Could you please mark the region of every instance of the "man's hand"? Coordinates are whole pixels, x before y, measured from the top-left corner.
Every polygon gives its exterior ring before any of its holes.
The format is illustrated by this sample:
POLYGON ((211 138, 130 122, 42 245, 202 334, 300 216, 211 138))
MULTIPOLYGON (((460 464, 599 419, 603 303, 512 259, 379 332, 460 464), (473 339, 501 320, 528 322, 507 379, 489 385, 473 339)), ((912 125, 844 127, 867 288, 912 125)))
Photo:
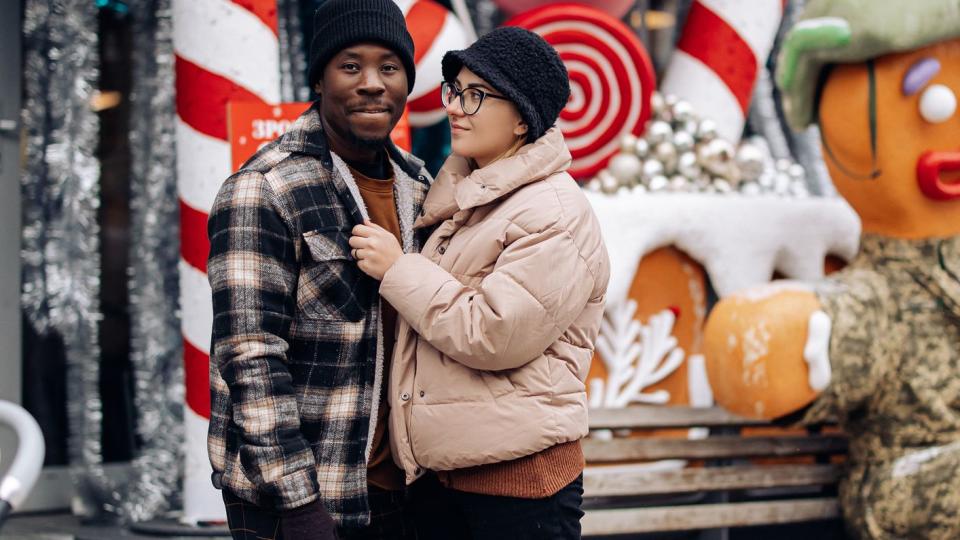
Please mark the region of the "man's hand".
POLYGON ((396 261, 403 255, 403 251, 395 236, 390 232, 367 220, 363 224, 355 226, 352 231, 353 236, 349 240, 353 257, 357 260, 359 268, 368 275, 379 281, 396 261))
POLYGON ((337 540, 336 524, 319 500, 302 507, 282 513, 280 517, 280 526, 283 538, 291 540, 337 540))

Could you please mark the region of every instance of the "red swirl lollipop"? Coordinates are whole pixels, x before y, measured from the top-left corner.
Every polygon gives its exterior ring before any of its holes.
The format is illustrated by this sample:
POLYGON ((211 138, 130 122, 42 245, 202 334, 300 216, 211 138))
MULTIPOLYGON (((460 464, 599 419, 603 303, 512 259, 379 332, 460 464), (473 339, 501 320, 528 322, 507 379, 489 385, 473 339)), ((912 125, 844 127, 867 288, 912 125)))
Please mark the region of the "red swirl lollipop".
POLYGON ((650 115, 650 98, 656 86, 653 66, 643 46, 632 30, 619 20, 595 8, 578 4, 552 4, 526 12, 507 21, 507 25, 523 27, 539 34, 557 50, 570 75, 571 98, 557 121, 574 158, 569 173, 577 179, 587 179, 599 171, 619 149, 621 137, 629 133, 639 135, 650 115))

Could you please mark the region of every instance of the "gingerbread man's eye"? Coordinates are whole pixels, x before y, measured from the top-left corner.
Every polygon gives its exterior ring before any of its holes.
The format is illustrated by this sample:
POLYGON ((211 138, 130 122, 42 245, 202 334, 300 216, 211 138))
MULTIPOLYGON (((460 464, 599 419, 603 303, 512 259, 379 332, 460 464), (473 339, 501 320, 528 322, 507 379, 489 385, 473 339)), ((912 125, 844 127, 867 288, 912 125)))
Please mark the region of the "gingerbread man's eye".
POLYGON ((931 123, 941 123, 951 118, 957 110, 957 99, 955 93, 947 86, 940 84, 934 84, 925 89, 920 97, 919 106, 921 116, 927 121, 931 123))

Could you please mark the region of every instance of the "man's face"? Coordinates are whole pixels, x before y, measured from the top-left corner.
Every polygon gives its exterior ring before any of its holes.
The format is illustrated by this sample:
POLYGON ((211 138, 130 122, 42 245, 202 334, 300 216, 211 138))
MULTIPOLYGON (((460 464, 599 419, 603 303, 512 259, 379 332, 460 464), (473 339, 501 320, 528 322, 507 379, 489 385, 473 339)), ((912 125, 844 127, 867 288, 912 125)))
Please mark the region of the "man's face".
POLYGON ((344 49, 334 56, 326 66, 321 79, 316 86, 316 91, 321 97, 321 113, 328 127, 334 131, 336 136, 345 143, 370 148, 379 148, 386 142, 392 130, 402 115, 407 99, 407 76, 399 57, 391 50, 377 44, 358 44, 344 49))

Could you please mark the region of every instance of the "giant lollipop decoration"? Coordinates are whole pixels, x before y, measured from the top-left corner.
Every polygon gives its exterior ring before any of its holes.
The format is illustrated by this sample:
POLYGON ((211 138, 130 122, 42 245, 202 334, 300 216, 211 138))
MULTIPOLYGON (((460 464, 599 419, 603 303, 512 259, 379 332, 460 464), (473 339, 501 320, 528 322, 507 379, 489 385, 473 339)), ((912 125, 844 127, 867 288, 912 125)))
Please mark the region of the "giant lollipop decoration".
POLYGON ((414 58, 417 72, 416 82, 413 90, 408 98, 409 122, 412 127, 422 127, 432 125, 446 117, 440 96, 440 88, 442 80, 441 61, 444 54, 450 50, 463 49, 470 45, 466 30, 454 14, 441 5, 431 0, 395 0, 403 12, 415 46, 414 58))
POLYGON ((557 123, 565 137, 573 158, 569 173, 577 179, 586 179, 598 172, 620 148, 620 142, 625 134, 639 135, 650 115, 650 98, 655 88, 655 78, 652 64, 641 43, 630 29, 620 21, 598 9, 578 4, 553 4, 527 12, 510 20, 506 24, 526 28, 539 34, 557 50, 569 73, 572 94, 557 123))
MULTIPOLYGON (((634 0, 581 0, 580 3, 592 6, 604 11, 608 14, 617 18, 622 18, 634 4, 634 0)), ((499 8, 509 15, 516 15, 540 7, 554 3, 550 0, 494 0, 499 8)))

